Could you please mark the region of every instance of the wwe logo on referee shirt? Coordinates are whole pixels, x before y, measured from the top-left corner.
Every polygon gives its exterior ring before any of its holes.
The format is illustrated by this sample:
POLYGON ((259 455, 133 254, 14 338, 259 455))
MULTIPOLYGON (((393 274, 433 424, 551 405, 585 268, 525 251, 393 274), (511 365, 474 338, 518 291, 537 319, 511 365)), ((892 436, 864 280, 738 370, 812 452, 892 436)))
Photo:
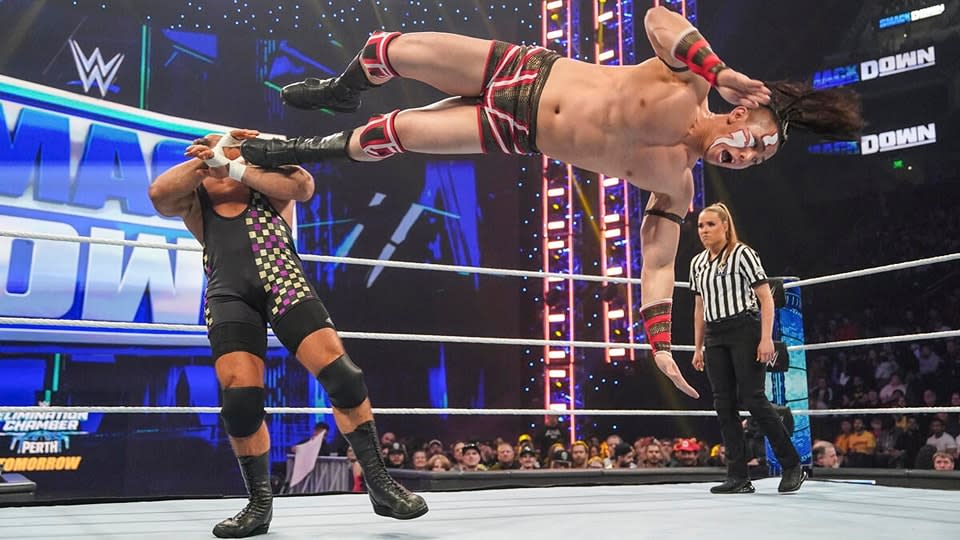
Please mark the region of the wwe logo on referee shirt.
POLYGON ((124 57, 122 53, 115 55, 110 61, 105 63, 99 48, 95 48, 89 56, 85 55, 76 40, 68 40, 70 45, 73 56, 85 93, 88 93, 92 85, 96 83, 101 93, 101 97, 105 97, 110 86, 117 74, 124 57))

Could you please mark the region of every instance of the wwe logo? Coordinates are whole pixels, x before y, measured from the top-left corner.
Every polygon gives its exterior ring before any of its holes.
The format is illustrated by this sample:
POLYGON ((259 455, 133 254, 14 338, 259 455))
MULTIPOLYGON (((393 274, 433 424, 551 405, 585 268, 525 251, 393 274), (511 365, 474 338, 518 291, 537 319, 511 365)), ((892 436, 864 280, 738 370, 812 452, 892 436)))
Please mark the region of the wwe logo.
POLYGON ((115 77, 124 58, 124 54, 117 54, 110 61, 105 63, 98 47, 89 56, 85 55, 76 41, 69 40, 73 56, 85 93, 88 93, 91 86, 96 83, 101 93, 101 97, 105 97, 108 90, 115 77))

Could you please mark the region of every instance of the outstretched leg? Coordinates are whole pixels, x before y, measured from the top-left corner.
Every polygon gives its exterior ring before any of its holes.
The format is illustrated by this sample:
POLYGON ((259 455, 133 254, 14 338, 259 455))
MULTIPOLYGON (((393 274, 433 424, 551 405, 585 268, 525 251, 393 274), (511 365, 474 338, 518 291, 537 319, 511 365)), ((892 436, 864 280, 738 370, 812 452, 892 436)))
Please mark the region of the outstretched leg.
POLYGON ((334 416, 338 427, 350 444, 362 469, 371 501, 377 514, 398 519, 413 519, 426 513, 429 509, 423 498, 408 491, 388 475, 380 450, 380 444, 362 372, 350 359, 335 331, 331 328, 323 328, 313 332, 304 338, 296 349, 296 357, 320 382, 327 392, 334 409, 334 416))
POLYGON ((340 76, 324 80, 313 78, 284 87, 282 97, 288 105, 307 110, 325 108, 341 112, 357 111, 361 103, 360 92, 384 84, 394 77, 411 78, 425 83, 449 95, 477 97, 481 94, 485 67, 492 41, 449 33, 429 32, 402 34, 396 32, 374 32, 359 53, 340 76))
POLYGON ((400 153, 409 152, 436 154, 474 154, 483 152, 479 122, 478 106, 473 99, 450 98, 423 108, 398 111, 372 117, 367 123, 354 129, 322 137, 303 137, 288 140, 274 139, 252 139, 244 141, 240 151, 247 162, 263 167, 273 168, 285 165, 348 159, 355 161, 379 161, 400 153))
POLYGON ((672 297, 675 284, 674 269, 680 234, 679 220, 686 212, 689 201, 674 201, 661 195, 651 195, 641 227, 642 256, 643 262, 641 273, 641 295, 643 303, 641 310, 648 341, 653 348, 654 359, 659 369, 668 376, 676 387, 691 397, 698 398, 699 394, 684 378, 671 354, 672 297))
MULTIPOLYGON (((300 138, 288 140, 272 139, 247 139, 241 145, 241 153, 246 161, 257 166, 272 168, 280 166, 347 158, 356 161, 376 161, 407 151, 435 154, 453 154, 499 152, 521 154, 539 153, 536 147, 537 110, 541 93, 552 66, 560 56, 544 48, 511 45, 503 42, 490 42, 489 55, 484 61, 483 77, 480 81, 450 81, 450 84, 468 85, 472 90, 482 85, 484 89, 480 97, 453 97, 423 108, 392 112, 372 117, 363 127, 322 137, 300 138)), ((454 90, 468 90, 464 87, 454 90)))

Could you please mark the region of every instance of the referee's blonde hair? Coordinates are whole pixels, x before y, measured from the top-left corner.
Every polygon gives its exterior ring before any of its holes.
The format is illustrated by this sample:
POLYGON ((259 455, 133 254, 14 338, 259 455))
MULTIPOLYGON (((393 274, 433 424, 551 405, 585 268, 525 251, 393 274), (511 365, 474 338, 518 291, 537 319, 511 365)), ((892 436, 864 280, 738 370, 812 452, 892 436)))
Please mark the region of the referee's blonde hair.
POLYGON ((726 205, 721 202, 717 202, 706 207, 700 212, 705 212, 709 211, 717 214, 722 222, 726 223, 727 227, 726 236, 726 243, 722 249, 721 264, 725 264, 734 247, 739 244, 739 240, 732 215, 726 205))

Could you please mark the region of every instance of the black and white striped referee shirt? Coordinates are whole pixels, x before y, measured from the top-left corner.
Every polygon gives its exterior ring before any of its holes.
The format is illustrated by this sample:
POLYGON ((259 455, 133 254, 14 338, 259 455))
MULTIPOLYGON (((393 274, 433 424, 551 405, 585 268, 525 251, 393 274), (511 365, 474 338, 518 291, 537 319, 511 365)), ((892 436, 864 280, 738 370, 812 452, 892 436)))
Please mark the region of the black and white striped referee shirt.
POLYGON ((752 287, 767 282, 767 276, 762 266, 758 255, 753 249, 741 243, 735 246, 727 259, 726 263, 722 263, 723 253, 711 261, 709 251, 705 250, 693 258, 690 265, 690 284, 692 292, 703 297, 705 322, 711 322, 731 317, 746 311, 759 311, 759 304, 752 287))

